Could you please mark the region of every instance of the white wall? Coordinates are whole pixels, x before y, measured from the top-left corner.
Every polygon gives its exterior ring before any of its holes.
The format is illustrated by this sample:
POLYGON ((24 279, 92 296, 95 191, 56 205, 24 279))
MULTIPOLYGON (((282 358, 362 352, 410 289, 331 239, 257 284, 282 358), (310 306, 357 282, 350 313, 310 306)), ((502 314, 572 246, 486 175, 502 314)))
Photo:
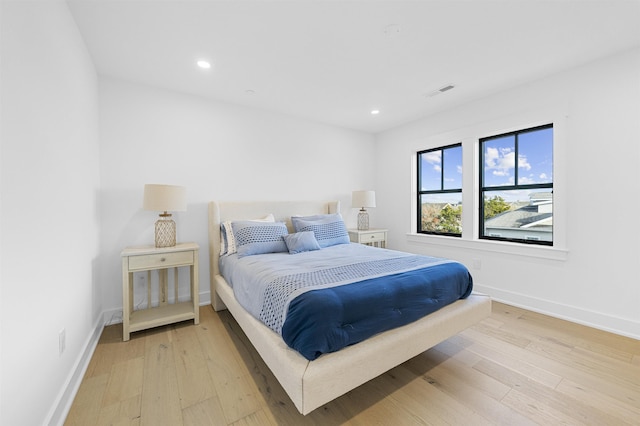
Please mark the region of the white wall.
POLYGON ((377 175, 378 221, 390 228, 390 247, 458 259, 471 269, 477 289, 491 294, 497 299, 597 327, 640 338, 640 288, 638 281, 640 223, 635 207, 640 189, 640 48, 501 93, 383 133, 376 137, 376 160, 382 173, 377 175), (545 122, 554 122, 556 133, 554 159, 554 230, 555 250, 525 249, 513 245, 474 241, 476 223, 473 213, 477 197, 472 191, 477 179, 477 138, 545 122), (461 141, 463 145, 465 166, 464 184, 465 200, 464 234, 462 241, 435 237, 411 235, 414 176, 412 172, 415 151, 461 141), (480 268, 473 268, 474 260, 480 263, 480 268))
POLYGON ((0 425, 37 425, 60 420, 60 403, 70 395, 64 393, 94 336, 102 324, 100 289, 94 275, 95 262, 98 252, 99 221, 97 203, 99 185, 97 75, 65 2, 49 1, 45 2, 2 2, 1 126, 2 152, 1 160, 2 228, 1 250, 2 387, 0 425), (59 356, 58 333, 63 327, 66 331, 66 350, 59 356))
POLYGON ((158 213, 141 210, 144 183, 159 183, 183 185, 187 188, 188 207, 186 212, 174 213, 179 241, 194 241, 200 244, 200 293, 202 303, 210 301, 207 234, 207 203, 212 200, 231 201, 254 200, 341 200, 344 218, 354 223, 357 210, 350 207, 351 190, 364 188, 374 180, 373 135, 318 124, 295 118, 107 78, 100 77, 99 82, 101 133, 100 164, 102 189, 99 199, 102 213, 101 236, 100 281, 103 287, 103 302, 107 310, 122 311, 120 252, 127 245, 154 244, 153 227, 158 213))

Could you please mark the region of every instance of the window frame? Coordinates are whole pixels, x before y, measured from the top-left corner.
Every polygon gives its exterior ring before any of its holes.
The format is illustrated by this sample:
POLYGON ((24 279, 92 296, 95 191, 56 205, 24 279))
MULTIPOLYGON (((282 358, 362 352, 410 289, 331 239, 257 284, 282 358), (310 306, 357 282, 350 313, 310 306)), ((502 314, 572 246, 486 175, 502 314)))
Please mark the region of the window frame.
MULTIPOLYGON (((522 134, 529 133, 545 129, 552 129, 553 136, 552 147, 552 161, 555 162, 555 129, 554 122, 545 124, 521 129, 484 137, 478 139, 479 163, 478 172, 479 176, 478 191, 478 239, 485 240, 500 241, 519 244, 524 244, 548 246, 554 246, 555 238, 555 227, 552 223, 552 240, 548 241, 522 238, 523 239, 506 237, 485 235, 484 202, 484 196, 486 192, 500 191, 523 190, 548 189, 551 193, 553 198, 555 174, 550 183, 528 184, 518 184, 518 168, 519 157, 518 136, 522 134), (514 169, 515 185, 489 186, 484 185, 485 172, 484 163, 485 157, 484 142, 506 137, 514 135, 515 162, 514 169)), ((556 169, 553 165, 551 169, 556 169)))
MULTIPOLYGON (((463 145, 461 141, 453 144, 417 151, 416 155, 417 163, 417 193, 416 204, 417 208, 416 217, 416 232, 420 234, 462 238, 462 222, 461 224, 461 233, 428 231, 422 230, 422 206, 421 199, 423 195, 434 194, 441 194, 460 193, 462 203, 462 198, 464 183, 461 178, 460 187, 455 189, 444 189, 444 176, 445 172, 444 161, 445 156, 444 153, 445 150, 459 147, 462 153, 461 157, 463 160, 463 145), (422 190, 422 168, 421 161, 422 155, 433 151, 442 151, 441 160, 440 190, 422 190)), ((463 173, 464 176, 464 168, 463 173)))

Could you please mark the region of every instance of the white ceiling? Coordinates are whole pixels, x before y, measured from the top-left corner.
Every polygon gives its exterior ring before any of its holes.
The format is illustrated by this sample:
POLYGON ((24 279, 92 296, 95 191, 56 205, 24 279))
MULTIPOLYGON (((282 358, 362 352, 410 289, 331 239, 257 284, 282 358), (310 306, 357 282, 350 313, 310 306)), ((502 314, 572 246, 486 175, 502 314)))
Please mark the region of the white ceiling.
POLYGON ((339 126, 374 133, 603 57, 640 46, 640 0, 536 0, 328 1, 193 1, 69 0, 69 6, 100 74, 230 102, 289 114, 339 126), (456 88, 431 98, 424 95, 452 82, 456 88), (198 68, 195 63, 202 58, 212 61, 213 69, 206 71, 198 68), (381 110, 375 117, 369 113, 373 108, 381 110))

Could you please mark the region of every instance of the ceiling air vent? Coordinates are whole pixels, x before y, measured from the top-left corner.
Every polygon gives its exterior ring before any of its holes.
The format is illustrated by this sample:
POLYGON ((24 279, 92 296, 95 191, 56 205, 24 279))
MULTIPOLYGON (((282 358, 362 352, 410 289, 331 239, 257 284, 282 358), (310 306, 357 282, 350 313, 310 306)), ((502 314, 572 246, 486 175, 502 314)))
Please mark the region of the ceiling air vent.
POLYGON ((437 95, 448 91, 454 88, 455 87, 453 84, 449 84, 447 85, 442 87, 438 89, 428 93, 424 96, 428 97, 432 97, 437 95))

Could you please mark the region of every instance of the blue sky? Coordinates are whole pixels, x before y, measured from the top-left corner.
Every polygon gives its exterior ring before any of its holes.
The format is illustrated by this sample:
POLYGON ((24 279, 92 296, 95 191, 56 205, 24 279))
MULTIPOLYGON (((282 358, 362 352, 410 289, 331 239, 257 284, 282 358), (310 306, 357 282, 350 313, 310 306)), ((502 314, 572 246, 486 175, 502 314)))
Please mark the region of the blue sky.
MULTIPOLYGON (((553 128, 547 128, 531 132, 524 133, 519 136, 518 155, 518 185, 552 182, 553 176, 552 162, 553 144, 553 128)), ((515 138, 513 135, 484 142, 484 171, 485 186, 492 186, 515 185, 515 138)))
POLYGON ((422 155, 422 180, 421 185, 423 190, 457 189, 462 187, 462 147, 455 147, 444 151, 444 162, 442 162, 442 150, 434 151, 422 155), (444 164, 444 188, 440 188, 441 180, 441 165, 444 164))

